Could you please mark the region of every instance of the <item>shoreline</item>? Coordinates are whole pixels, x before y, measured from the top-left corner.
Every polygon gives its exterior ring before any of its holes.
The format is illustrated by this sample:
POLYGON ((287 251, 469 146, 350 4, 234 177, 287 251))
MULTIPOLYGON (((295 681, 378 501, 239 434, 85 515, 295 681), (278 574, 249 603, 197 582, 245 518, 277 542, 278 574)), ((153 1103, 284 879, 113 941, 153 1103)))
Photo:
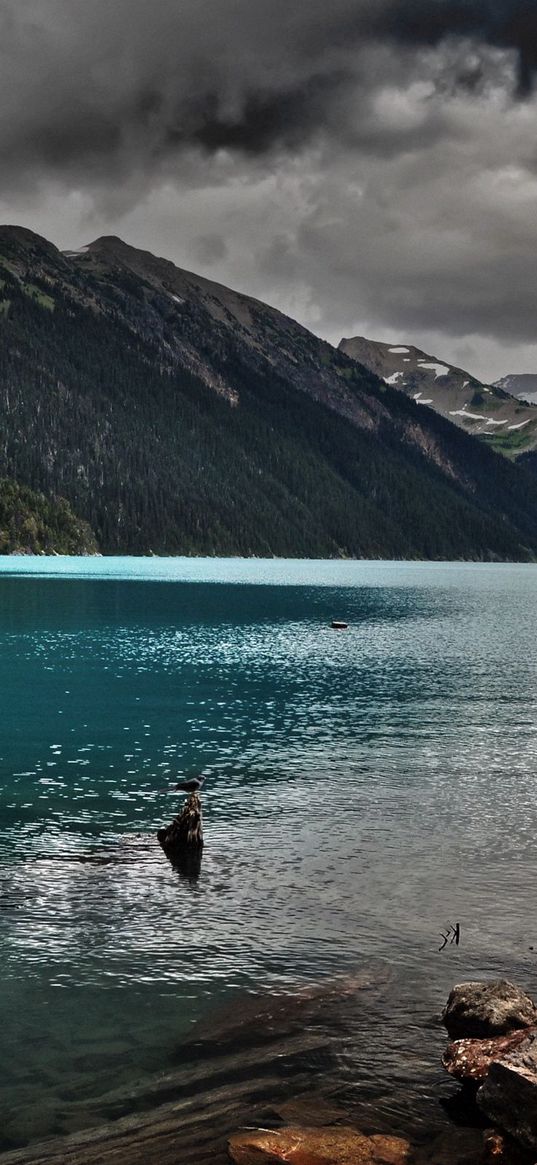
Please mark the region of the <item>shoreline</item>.
MULTIPOLYGON (((359 1097, 339 1062, 348 1011, 358 1004, 365 1016, 391 985, 390 976, 378 971, 338 977, 289 994, 264 994, 221 1009, 200 1023, 180 1049, 185 1062, 181 1068, 155 1076, 134 1089, 124 1085, 102 1098, 101 1107, 106 1119, 95 1121, 68 1135, 54 1136, 0 1153, 1 1165, 177 1165, 222 1165, 229 1160, 227 1148, 229 1137, 247 1127, 281 1128, 293 1123, 352 1125, 368 1134, 407 1137, 418 1147, 451 1134, 453 1126, 438 1104, 437 1120, 420 1122, 420 1112, 412 1111, 417 1099, 401 1089, 391 1112, 369 1094, 366 1070, 359 1097)), ((443 1094, 456 1094, 456 1087, 439 1070, 438 1102, 443 1094)), ((438 1026, 438 1053, 445 1038, 438 1026)), ((476 1139, 469 1129, 465 1140, 471 1146, 476 1139)), ((370 1037, 374 1040, 375 1020, 371 1021, 370 1037)))
POLYGON ((369 563, 378 565, 395 564, 401 565, 436 564, 441 566, 466 564, 487 566, 520 565, 533 566, 537 564, 537 557, 503 558, 498 556, 484 557, 461 557, 448 559, 437 557, 409 557, 393 558, 364 556, 358 557, 339 555, 328 557, 292 556, 272 555, 268 556, 231 554, 168 554, 151 552, 136 554, 100 551, 95 553, 73 554, 65 554, 54 551, 37 553, 32 551, 16 550, 14 551, 0 552, 0 561, 19 559, 23 561, 33 560, 92 561, 96 560, 157 561, 169 561, 269 563, 339 563, 356 564, 369 563))
MULTIPOLYGON (((319 1156, 313 1151, 310 1162, 321 1162, 324 1139, 357 1146, 357 1161, 369 1165, 386 1161, 417 1165, 445 1162, 449 1165, 481 1165, 499 1160, 500 1165, 530 1161, 531 1153, 498 1129, 475 1105, 474 1095, 449 1076, 449 1099, 439 1084, 432 1091, 438 1119, 410 1125, 404 1114, 405 1080, 398 1080, 396 1102, 391 1113, 379 1097, 371 1097, 367 1075, 349 1087, 337 1067, 345 1041, 346 1005, 360 999, 365 1009, 386 986, 381 975, 364 972, 315 984, 292 995, 268 994, 208 1017, 183 1046, 187 1062, 179 1069, 157 1076, 138 1088, 120 1087, 101 1099, 105 1118, 100 1124, 94 1121, 68 1135, 54 1136, 0 1153, 0 1165, 178 1165, 225 1165, 231 1153, 232 1161, 268 1160, 264 1152, 258 1159, 256 1145, 288 1144, 301 1137, 319 1147, 319 1156)), ((463 988, 455 988, 437 1025, 440 1044, 455 1021, 446 1019, 452 997, 463 988)), ((422 1015, 423 1032, 409 1026, 408 1037, 421 1041, 428 1018, 422 1015)), ((405 1050, 401 1048, 401 1071, 410 1071, 405 1050)), ((370 1021, 369 1040, 374 1043, 376 1024, 370 1021)))

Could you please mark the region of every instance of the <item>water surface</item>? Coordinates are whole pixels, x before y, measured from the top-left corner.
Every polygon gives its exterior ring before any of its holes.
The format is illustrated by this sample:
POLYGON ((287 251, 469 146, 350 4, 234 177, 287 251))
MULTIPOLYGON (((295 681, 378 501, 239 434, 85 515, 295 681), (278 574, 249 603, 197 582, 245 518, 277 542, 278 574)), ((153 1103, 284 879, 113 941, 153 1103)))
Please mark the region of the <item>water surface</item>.
POLYGON ((443 1039, 434 1020, 454 980, 504 973, 536 992, 537 929, 533 917, 536 853, 537 654, 535 648, 536 566, 219 560, 0 558, 0 677, 3 704, 0 756, 0 916, 2 1121, 5 1147, 102 1120, 103 1097, 121 1084, 127 1089, 185 1062, 196 1025, 249 995, 293 990, 367 969, 385 985, 371 1004, 357 995, 340 1034, 340 1080, 349 1093, 385 1111, 395 1084, 432 1122, 445 1120, 438 1102, 450 1092, 437 1067, 443 1039), (206 846, 199 880, 184 879, 167 863, 153 837, 180 803, 162 791, 183 773, 207 772, 204 801, 206 846), (449 921, 461 923, 462 943, 439 952, 440 932, 449 921), (331 631, 332 618, 348 620, 348 631, 331 631))

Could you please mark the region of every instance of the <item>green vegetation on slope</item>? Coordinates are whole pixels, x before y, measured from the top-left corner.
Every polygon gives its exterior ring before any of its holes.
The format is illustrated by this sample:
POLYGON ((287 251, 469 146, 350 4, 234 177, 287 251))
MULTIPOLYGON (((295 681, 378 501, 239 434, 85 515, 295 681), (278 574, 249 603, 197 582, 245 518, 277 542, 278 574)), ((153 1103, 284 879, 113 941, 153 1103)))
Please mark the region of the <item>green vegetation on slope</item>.
POLYGON ((91 554, 97 552, 97 544, 87 523, 76 518, 66 500, 61 498, 50 498, 5 478, 0 480, 0 553, 67 554, 91 554))

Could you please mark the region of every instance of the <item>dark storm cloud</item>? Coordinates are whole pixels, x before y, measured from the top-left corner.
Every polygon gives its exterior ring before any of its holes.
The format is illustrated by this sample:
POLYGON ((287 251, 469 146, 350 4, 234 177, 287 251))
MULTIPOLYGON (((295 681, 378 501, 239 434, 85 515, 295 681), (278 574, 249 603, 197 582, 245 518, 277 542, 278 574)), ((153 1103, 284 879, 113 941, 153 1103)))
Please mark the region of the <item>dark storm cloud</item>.
POLYGON ((534 270, 537 155, 534 128, 537 111, 537 4, 532 0, 247 0, 0 0, 0 212, 7 220, 20 221, 72 247, 99 233, 118 233, 185 266, 207 265, 214 277, 263 297, 334 339, 353 329, 402 336, 471 337, 476 354, 498 339, 532 342, 537 299, 534 270))
MULTIPOLYGON (((223 148, 254 155, 280 148, 296 149, 320 130, 346 134, 345 102, 353 94, 355 103, 367 105, 367 93, 374 81, 368 69, 365 49, 372 43, 410 50, 438 45, 458 37, 513 52, 517 63, 519 92, 527 94, 537 62, 537 13, 528 0, 337 0, 290 4, 269 0, 90 0, 4 0, 0 16, 1 103, 0 146, 4 167, 16 169, 40 162, 51 169, 114 162, 127 169, 141 158, 154 158, 192 145, 211 151, 223 148)), ((471 66, 454 62, 453 73, 460 86, 479 86, 483 64, 476 59, 471 66)))
POLYGON ((415 45, 435 45, 448 36, 471 38, 499 48, 515 50, 517 57, 519 90, 521 95, 530 91, 537 62, 537 12, 532 0, 413 0, 407 3, 402 0, 393 0, 393 2, 379 5, 377 14, 372 13, 371 30, 400 43, 405 42, 415 45))

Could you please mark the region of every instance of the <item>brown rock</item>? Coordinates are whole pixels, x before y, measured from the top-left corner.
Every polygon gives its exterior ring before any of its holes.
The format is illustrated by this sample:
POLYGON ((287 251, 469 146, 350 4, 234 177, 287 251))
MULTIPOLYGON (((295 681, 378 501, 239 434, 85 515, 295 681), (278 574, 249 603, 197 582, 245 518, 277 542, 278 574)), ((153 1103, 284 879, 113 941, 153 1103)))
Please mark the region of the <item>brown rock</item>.
POLYGON ((397 1137, 380 1135, 366 1136, 353 1127, 323 1127, 317 1128, 295 1126, 278 1130, 262 1130, 240 1133, 231 1138, 228 1147, 230 1158, 237 1165, 321 1165, 406 1165, 410 1154, 410 1146, 407 1141, 397 1137))
POLYGON ((537 1150, 537 1032, 532 1032, 512 1051, 503 1058, 501 1062, 493 1062, 490 1066, 489 1073, 477 1094, 478 1103, 487 1116, 497 1125, 515 1138, 520 1144, 533 1151, 537 1150))
POLYGON ((456 985, 451 992, 442 1015, 442 1021, 452 1041, 463 1038, 486 1039, 501 1035, 506 1035, 517 1029, 537 1026, 537 1007, 531 998, 518 987, 506 980, 484 982, 472 981, 456 985))
POLYGON ((449 1044, 442 1058, 443 1065, 447 1072, 460 1081, 466 1081, 470 1080, 481 1081, 485 1079, 488 1074, 491 1063, 495 1061, 500 1061, 526 1039, 529 1031, 534 1029, 519 1029, 506 1036, 499 1036, 489 1039, 459 1039, 449 1044))
POLYGON ((498 1130, 494 1129, 488 1129, 483 1135, 483 1159, 484 1165, 504 1165, 506 1160, 505 1151, 505 1135, 498 1130))
POLYGON ((532 1165, 534 1158, 527 1150, 523 1150, 512 1138, 496 1129, 486 1129, 483 1135, 483 1150, 482 1165, 532 1165))

